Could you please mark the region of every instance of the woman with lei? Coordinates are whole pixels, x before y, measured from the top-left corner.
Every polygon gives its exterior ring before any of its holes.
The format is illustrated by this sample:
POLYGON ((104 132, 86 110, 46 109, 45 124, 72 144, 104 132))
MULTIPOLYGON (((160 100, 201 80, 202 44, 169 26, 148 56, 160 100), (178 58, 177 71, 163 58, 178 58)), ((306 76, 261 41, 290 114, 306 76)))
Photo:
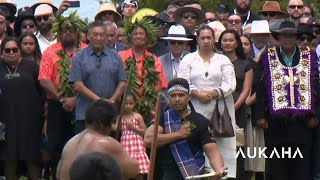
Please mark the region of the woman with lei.
POLYGON ((157 99, 158 92, 167 88, 167 84, 164 72, 160 62, 158 58, 153 54, 147 51, 147 47, 152 44, 156 42, 156 35, 158 32, 156 25, 146 18, 142 18, 141 20, 137 20, 133 22, 128 22, 125 26, 128 39, 131 44, 132 48, 124 51, 120 51, 119 54, 123 61, 128 74, 130 68, 132 68, 132 75, 128 83, 129 88, 133 90, 138 99, 137 105, 137 109, 148 123, 154 113, 153 109, 157 99))

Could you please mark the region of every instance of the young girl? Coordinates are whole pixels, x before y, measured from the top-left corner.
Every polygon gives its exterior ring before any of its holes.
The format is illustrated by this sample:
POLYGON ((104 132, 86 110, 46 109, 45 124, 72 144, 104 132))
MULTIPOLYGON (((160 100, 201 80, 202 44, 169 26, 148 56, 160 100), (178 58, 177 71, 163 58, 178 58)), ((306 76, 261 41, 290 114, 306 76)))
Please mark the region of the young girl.
POLYGON ((130 93, 128 93, 126 97, 126 101, 124 110, 124 114, 122 120, 122 127, 121 125, 122 131, 122 135, 120 141, 120 142, 129 155, 137 160, 139 164, 139 176, 135 179, 137 180, 141 180, 143 179, 143 175, 148 173, 149 165, 149 161, 148 157, 146 153, 146 149, 143 142, 143 138, 146 127, 144 121, 143 117, 138 113, 134 112, 134 110, 136 103, 136 99, 134 95, 130 93))

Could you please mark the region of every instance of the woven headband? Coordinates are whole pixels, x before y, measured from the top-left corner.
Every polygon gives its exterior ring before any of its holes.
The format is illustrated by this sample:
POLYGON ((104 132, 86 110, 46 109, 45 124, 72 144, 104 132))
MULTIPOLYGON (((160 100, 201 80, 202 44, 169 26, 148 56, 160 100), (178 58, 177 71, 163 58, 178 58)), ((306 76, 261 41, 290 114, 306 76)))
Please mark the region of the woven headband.
POLYGON ((182 91, 188 94, 189 94, 189 90, 186 88, 180 85, 176 85, 172 86, 172 87, 168 89, 168 94, 169 94, 174 91, 182 91))

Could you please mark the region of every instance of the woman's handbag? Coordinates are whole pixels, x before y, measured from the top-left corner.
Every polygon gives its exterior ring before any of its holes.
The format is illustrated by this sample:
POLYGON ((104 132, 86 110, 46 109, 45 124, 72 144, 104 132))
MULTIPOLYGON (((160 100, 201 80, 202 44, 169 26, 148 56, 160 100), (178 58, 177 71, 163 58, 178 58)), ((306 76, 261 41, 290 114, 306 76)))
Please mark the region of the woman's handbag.
POLYGON ((216 101, 216 106, 211 118, 211 122, 213 126, 213 132, 215 137, 233 137, 235 136, 234 131, 231 120, 228 110, 225 98, 222 90, 220 88, 219 90, 221 95, 224 103, 224 109, 222 114, 219 113, 218 104, 219 100, 216 101))

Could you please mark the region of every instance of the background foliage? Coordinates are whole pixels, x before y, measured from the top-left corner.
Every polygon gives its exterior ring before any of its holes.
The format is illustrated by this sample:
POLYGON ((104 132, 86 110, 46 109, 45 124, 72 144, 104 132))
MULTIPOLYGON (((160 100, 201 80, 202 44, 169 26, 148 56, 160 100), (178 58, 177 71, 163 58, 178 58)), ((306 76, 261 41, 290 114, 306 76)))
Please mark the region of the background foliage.
MULTIPOLYGON (((151 8, 158 11, 158 12, 162 11, 166 8, 168 3, 170 3, 170 0, 137 0, 139 5, 139 9, 145 7, 151 8)), ((229 4, 231 8, 232 6, 233 8, 234 0, 198 0, 202 6, 203 10, 204 9, 216 10, 219 4, 229 4)), ((318 0, 302 0, 304 1, 306 5, 310 6, 314 9, 316 14, 319 15, 320 5, 320 1, 318 0)), ((261 10, 263 5, 264 4, 266 0, 251 0, 252 5, 251 6, 251 10, 254 12, 261 10)), ((280 4, 283 11, 286 11, 287 3, 288 5, 288 0, 277 0, 280 4)), ((122 4, 120 3, 124 0, 111 0, 116 4, 122 4)), ((109 1, 107 0, 98 0, 101 1, 109 1)))

